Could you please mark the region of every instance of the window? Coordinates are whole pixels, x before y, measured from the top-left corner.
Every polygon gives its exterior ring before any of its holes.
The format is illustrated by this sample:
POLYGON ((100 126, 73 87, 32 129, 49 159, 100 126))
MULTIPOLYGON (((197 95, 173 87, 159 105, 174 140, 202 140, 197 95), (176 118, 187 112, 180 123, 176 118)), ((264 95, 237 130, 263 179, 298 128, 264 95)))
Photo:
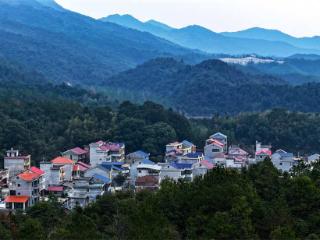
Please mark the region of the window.
POLYGON ((18 184, 16 185, 19 187, 22 185, 18 184))
POLYGON ((280 166, 282 166, 282 162, 281 161, 280 166))

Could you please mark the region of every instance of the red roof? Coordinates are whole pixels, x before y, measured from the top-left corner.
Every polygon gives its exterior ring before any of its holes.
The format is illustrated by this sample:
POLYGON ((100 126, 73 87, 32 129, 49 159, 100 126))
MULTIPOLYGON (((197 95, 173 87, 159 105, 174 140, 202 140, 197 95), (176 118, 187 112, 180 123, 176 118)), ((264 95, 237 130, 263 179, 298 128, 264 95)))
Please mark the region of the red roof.
POLYGON ((267 155, 271 156, 272 154, 271 150, 265 149, 263 149, 261 150, 257 152, 256 151, 256 155, 267 155))
POLYGON ((5 198, 5 202, 8 203, 25 203, 29 200, 29 196, 8 196, 5 198))
POLYGON ((42 175, 46 173, 42 170, 38 168, 33 166, 33 167, 30 168, 30 170, 34 173, 38 173, 36 174, 42 175))
POLYGON ((209 169, 213 169, 214 168, 214 164, 213 164, 206 160, 203 160, 199 163, 201 164, 205 166, 205 167, 209 169))
POLYGON ((51 161, 52 164, 65 165, 70 164, 74 164, 74 162, 70 159, 63 157, 58 157, 52 160, 51 161))
POLYGON ((19 178, 25 181, 28 181, 29 182, 39 178, 41 175, 37 173, 35 173, 31 171, 28 171, 24 172, 18 175, 19 178))
POLYGON ((73 171, 81 171, 83 172, 89 169, 90 167, 90 166, 84 163, 80 162, 79 162, 73 166, 73 171))
POLYGON ((219 145, 217 146, 224 147, 224 144, 219 141, 215 139, 209 139, 210 144, 219 145))
POLYGON ((70 150, 71 151, 77 155, 82 155, 87 153, 87 151, 79 147, 77 147, 70 150))
POLYGON ((62 192, 63 190, 63 186, 49 186, 48 189, 49 192, 62 192))
POLYGON ((144 176, 142 177, 138 177, 136 180, 135 185, 138 186, 154 186, 159 184, 158 178, 154 176, 144 176))

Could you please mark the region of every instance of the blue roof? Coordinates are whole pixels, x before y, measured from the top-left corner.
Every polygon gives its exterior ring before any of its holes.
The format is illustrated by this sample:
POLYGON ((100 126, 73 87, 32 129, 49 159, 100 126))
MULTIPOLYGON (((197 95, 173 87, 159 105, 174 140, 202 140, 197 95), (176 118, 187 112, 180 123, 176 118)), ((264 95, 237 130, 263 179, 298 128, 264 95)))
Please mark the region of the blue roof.
POLYGON ((170 164, 171 166, 177 169, 190 169, 192 168, 192 164, 186 163, 180 163, 174 162, 170 164))
POLYGON ((122 171, 124 170, 120 167, 125 163, 121 162, 105 162, 101 163, 100 165, 97 165, 105 169, 110 170, 112 169, 122 171))
POLYGON ((190 147, 194 146, 194 144, 186 140, 182 141, 182 144, 187 146, 190 147))
POLYGON ((199 152, 195 152, 193 153, 189 153, 185 155, 186 157, 191 158, 196 158, 204 156, 202 155, 204 154, 199 152))
POLYGON ((111 182, 112 181, 108 178, 99 174, 94 174, 92 177, 103 182, 103 183, 107 184, 111 182))
POLYGON ((277 150, 276 153, 277 153, 283 158, 287 158, 285 157, 289 158, 293 158, 294 157, 293 153, 289 153, 281 149, 279 150, 277 150))
POLYGON ((154 162, 148 159, 144 159, 144 160, 140 162, 143 164, 147 164, 152 165, 156 164, 154 162))

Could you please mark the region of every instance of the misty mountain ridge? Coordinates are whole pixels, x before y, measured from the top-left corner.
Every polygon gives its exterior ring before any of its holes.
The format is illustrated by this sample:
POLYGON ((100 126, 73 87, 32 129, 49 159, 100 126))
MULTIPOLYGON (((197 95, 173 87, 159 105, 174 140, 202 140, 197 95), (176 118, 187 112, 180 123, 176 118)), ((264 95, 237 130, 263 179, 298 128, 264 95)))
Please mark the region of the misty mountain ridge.
POLYGON ((267 56, 274 56, 287 57, 296 54, 320 54, 320 48, 319 37, 309 38, 295 38, 279 31, 259 28, 254 28, 239 32, 222 33, 218 33, 197 25, 188 26, 180 29, 173 28, 165 24, 152 20, 145 22, 140 21, 132 16, 128 15, 122 15, 116 14, 100 19, 101 21, 108 22, 112 22, 126 27, 149 32, 157 36, 161 37, 185 47, 193 49, 198 49, 205 52, 218 54, 221 53, 234 55, 243 54, 255 54, 267 56), (158 24, 149 24, 155 22, 158 24))

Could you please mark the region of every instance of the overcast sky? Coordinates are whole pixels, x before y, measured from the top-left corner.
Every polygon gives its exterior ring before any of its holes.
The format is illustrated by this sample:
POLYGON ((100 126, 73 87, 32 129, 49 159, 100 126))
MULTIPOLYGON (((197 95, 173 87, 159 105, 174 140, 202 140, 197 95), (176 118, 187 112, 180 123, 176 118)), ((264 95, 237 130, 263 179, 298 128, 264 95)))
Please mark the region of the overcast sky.
POLYGON ((155 19, 175 27, 183 27, 187 25, 195 24, 204 26, 218 32, 227 31, 236 31, 257 26, 272 29, 277 29, 296 36, 307 36, 320 35, 320 0, 56 0, 56 2, 68 9, 96 18, 98 18, 117 13, 122 14, 130 14, 141 20, 155 19))

